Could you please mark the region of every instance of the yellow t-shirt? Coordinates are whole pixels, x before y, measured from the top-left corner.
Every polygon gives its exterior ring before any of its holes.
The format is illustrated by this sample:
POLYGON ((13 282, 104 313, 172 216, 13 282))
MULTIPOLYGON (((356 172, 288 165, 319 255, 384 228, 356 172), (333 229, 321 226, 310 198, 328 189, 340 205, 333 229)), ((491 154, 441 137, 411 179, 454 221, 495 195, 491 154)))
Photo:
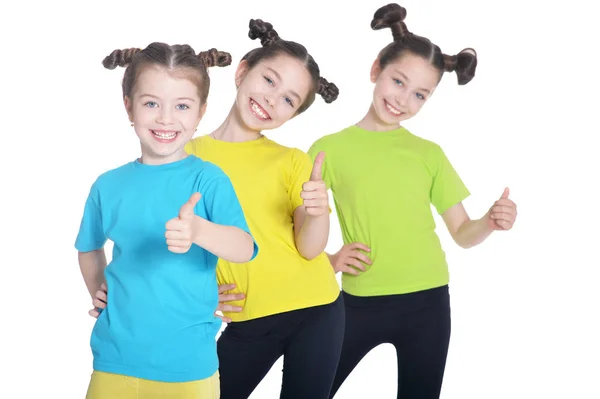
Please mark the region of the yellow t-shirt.
POLYGON ((225 315, 234 321, 243 321, 293 310, 332 303, 341 291, 325 251, 311 261, 303 258, 296 249, 293 225, 293 214, 295 209, 304 204, 300 195, 303 183, 309 180, 312 167, 310 157, 300 150, 283 146, 264 137, 246 142, 224 142, 205 135, 193 139, 185 147, 187 152, 219 166, 230 178, 242 207, 250 229, 260 249, 255 259, 245 264, 236 264, 219 259, 217 270, 218 284, 235 283, 237 287, 235 291, 245 293, 246 299, 231 303, 243 308, 242 312, 230 312, 225 315))

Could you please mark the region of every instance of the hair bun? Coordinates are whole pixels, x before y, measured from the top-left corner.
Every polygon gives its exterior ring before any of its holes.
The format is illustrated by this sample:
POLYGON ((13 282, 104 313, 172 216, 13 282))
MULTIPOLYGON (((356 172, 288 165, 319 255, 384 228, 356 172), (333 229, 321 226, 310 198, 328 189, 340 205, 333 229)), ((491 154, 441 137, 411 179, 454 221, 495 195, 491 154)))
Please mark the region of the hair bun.
POLYGON ((224 67, 230 65, 232 61, 232 57, 230 53, 226 52, 219 51, 215 48, 209 49, 211 50, 201 52, 197 55, 206 68, 215 67, 213 66, 224 67))
POLYGON ((406 27, 403 21, 406 18, 407 12, 405 8, 395 3, 391 3, 378 9, 375 13, 372 21, 371 22, 371 28, 375 30, 390 28, 392 31, 394 41, 400 40, 407 36, 409 32, 406 27))
POLYGON ((131 48, 122 50, 120 49, 115 50, 109 55, 105 57, 102 63, 104 67, 111 70, 117 67, 125 67, 130 64, 135 56, 142 51, 142 49, 136 48, 131 48))
POLYGON ((457 72, 458 85, 464 85, 470 82, 474 77, 477 65, 477 55, 475 50, 471 48, 465 48, 456 55, 451 56, 444 54, 444 70, 448 72, 457 72))
POLYGON ((251 19, 249 23, 249 37, 253 40, 259 38, 263 47, 268 46, 272 44, 280 39, 277 33, 273 28, 273 25, 260 19, 251 19))
POLYGON ((330 103, 336 100, 339 94, 339 90, 337 86, 333 83, 329 82, 324 78, 320 76, 318 84, 317 93, 323 98, 326 103, 330 103))

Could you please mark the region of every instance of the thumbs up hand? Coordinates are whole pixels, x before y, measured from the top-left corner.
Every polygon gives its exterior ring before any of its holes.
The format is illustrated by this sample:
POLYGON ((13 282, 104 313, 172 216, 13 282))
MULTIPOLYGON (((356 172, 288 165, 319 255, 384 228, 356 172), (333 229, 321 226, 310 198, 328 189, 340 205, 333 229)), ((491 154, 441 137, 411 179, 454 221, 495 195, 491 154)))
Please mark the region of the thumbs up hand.
POLYGON ((178 217, 169 220, 166 224, 166 231, 165 236, 169 251, 176 253, 186 253, 192 246, 194 236, 196 235, 197 224, 195 222, 197 217, 195 214, 194 209, 201 197, 201 193, 194 193, 190 198, 180 209, 178 217))
POLYGON ((509 230, 512 228, 517 216, 517 208, 515 203, 509 199, 509 189, 506 188, 499 200, 495 201, 494 205, 490 209, 487 214, 488 226, 493 230, 509 230))
POLYGON ((325 152, 320 152, 315 158, 313 167, 309 181, 304 183, 300 194, 304 204, 307 214, 313 216, 320 216, 329 212, 329 201, 326 185, 322 177, 322 168, 325 156, 325 152))

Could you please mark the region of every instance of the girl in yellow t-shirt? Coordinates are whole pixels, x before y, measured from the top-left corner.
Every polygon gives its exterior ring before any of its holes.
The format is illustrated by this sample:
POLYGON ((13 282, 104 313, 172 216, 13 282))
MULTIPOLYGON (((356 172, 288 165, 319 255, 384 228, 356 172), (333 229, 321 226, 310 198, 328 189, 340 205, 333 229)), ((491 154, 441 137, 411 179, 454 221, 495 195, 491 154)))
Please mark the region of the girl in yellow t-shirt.
POLYGON ((382 343, 390 343, 395 346, 398 358, 398 398, 434 399, 440 396, 450 336, 450 309, 446 260, 436 233, 431 204, 443 218, 453 238, 460 246, 467 248, 480 244, 495 230, 510 230, 516 218, 516 205, 509 198, 508 188, 481 219, 471 221, 462 204, 469 192, 440 147, 436 144, 412 134, 399 124, 416 115, 435 90, 444 72, 457 72, 459 85, 467 84, 474 76, 477 60, 475 51, 467 48, 454 56, 446 55, 427 39, 409 32, 404 22, 407 11, 396 3, 378 9, 371 24, 373 29, 391 28, 394 40, 380 52, 372 67, 371 80, 375 85, 372 104, 366 116, 355 125, 340 132, 323 137, 314 144, 309 152, 313 157, 324 150, 328 160, 322 175, 334 196, 345 246, 330 258, 335 270, 343 272, 343 294, 346 310, 346 323, 343 348, 331 396, 335 394, 348 375, 370 350, 382 343))
POLYGON ((243 265, 220 260, 217 269, 218 281, 223 291, 235 286, 230 294, 242 299, 223 305, 224 317, 231 320, 217 342, 222 399, 239 399, 248 397, 280 356, 284 356, 283 380, 281 398, 300 398, 323 399, 328 398, 341 350, 344 322, 344 308, 335 274, 324 251, 329 233, 329 210, 327 190, 321 176, 322 164, 327 161, 324 153, 317 155, 313 165, 307 153, 275 143, 261 134, 263 130, 275 129, 309 108, 318 93, 328 104, 337 98, 338 89, 320 76, 319 67, 303 46, 297 43, 280 39, 272 25, 261 20, 250 20, 250 39, 260 39, 262 46, 251 51, 242 58, 235 75, 237 95, 227 119, 211 134, 195 138, 185 147, 188 152, 219 166, 230 178, 260 250, 255 260, 243 265))

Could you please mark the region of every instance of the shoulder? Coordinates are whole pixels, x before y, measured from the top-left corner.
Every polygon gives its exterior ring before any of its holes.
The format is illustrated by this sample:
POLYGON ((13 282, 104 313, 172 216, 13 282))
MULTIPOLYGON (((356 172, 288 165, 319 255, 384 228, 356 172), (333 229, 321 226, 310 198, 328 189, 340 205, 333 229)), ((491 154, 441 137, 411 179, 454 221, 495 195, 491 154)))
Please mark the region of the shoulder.
POLYGON ((352 126, 348 127, 343 129, 343 130, 325 135, 315 141, 308 152, 312 154, 316 152, 327 150, 344 140, 346 140, 352 134, 353 128, 352 126))
POLYGON ((192 159, 188 166, 204 180, 225 179, 229 179, 229 178, 220 166, 212 162, 204 160, 196 155, 192 154, 188 156, 192 159))
POLYGON ((97 188, 110 186, 116 184, 120 184, 122 181, 122 179, 129 175, 134 169, 134 165, 136 161, 132 161, 115 168, 109 170, 99 175, 94 182, 93 186, 97 188))

